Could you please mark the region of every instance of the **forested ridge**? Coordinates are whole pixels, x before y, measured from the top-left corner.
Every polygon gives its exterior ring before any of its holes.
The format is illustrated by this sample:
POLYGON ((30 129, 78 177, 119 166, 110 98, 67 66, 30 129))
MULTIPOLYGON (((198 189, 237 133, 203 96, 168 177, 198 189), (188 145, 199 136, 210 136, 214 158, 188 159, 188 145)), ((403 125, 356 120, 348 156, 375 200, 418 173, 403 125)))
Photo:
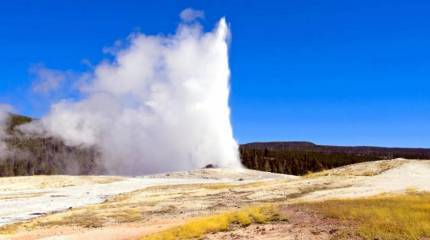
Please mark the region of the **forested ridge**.
POLYGON ((420 148, 392 148, 380 147, 358 146, 353 147, 347 146, 331 146, 319 145, 309 142, 259 142, 240 145, 240 153, 243 164, 248 168, 265 171, 280 173, 298 175, 303 175, 309 172, 316 172, 321 170, 334 168, 350 164, 370 161, 399 158, 416 159, 430 159, 430 149, 420 148))
POLYGON ((46 175, 59 174, 94 174, 102 172, 100 167, 97 163, 97 154, 94 149, 82 147, 71 147, 66 145, 59 139, 48 137, 33 135, 26 135, 21 132, 18 127, 23 124, 31 122, 33 119, 23 116, 11 114, 7 123, 6 134, 2 140, 8 145, 8 152, 0 154, 0 176, 46 175))
MULTIPOLYGON (((243 165, 251 169, 287 174, 300 175, 355 163, 385 159, 390 159, 402 157, 412 159, 430 159, 430 149, 416 148, 390 148, 361 146, 353 147, 316 145, 310 142, 258 142, 240 145, 240 154, 243 165)), ((0 154, 0 176, 42 175, 57 174, 104 174, 103 166, 98 162, 99 157, 96 149, 85 147, 73 147, 65 145, 62 140, 50 137, 23 134, 18 127, 34 120, 28 117, 11 114, 5 130, 7 134, 2 140, 7 144, 9 150, 7 154, 0 154)))

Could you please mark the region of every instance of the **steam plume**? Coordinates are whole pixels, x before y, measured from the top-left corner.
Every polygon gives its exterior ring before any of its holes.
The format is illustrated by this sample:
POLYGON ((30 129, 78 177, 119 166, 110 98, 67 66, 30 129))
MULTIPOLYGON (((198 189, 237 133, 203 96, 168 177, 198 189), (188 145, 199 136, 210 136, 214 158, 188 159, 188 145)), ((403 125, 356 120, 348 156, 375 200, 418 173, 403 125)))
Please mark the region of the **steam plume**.
POLYGON ((77 102, 65 99, 53 104, 48 115, 41 119, 38 125, 26 126, 27 130, 43 130, 46 134, 62 138, 68 145, 79 146, 93 146, 100 151, 101 157, 106 169, 115 174, 137 174, 189 169, 202 167, 210 163, 225 167, 241 167, 238 155, 238 146, 233 137, 228 103, 229 93, 228 39, 229 30, 223 17, 212 31, 204 33, 199 23, 181 23, 173 36, 149 36, 142 34, 132 34, 127 40, 127 47, 113 49, 114 61, 105 61, 96 66, 93 72, 85 74, 87 78, 86 84, 82 85, 80 92, 86 96, 77 102))
POLYGON ((9 151, 8 150, 7 145, 5 142, 5 140, 7 136, 7 122, 9 117, 9 113, 10 113, 12 109, 9 105, 1 104, 0 105, 0 160, 7 156, 9 151))

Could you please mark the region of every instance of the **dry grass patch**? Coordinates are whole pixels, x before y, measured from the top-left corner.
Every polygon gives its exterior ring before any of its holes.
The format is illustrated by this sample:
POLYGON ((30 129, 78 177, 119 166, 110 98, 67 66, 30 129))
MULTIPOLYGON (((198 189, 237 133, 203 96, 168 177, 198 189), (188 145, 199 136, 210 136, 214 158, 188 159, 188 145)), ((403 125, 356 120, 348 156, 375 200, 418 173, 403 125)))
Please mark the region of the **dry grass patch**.
POLYGON ((378 160, 380 161, 368 162, 358 163, 336 168, 313 173, 311 172, 303 176, 306 178, 311 178, 327 176, 373 176, 378 175, 385 172, 389 170, 400 166, 406 162, 403 160, 378 160))
POLYGON ((198 187, 200 187, 206 189, 213 190, 217 190, 233 188, 237 186, 230 183, 216 183, 212 184, 203 184, 198 187))
POLYGON ((75 226, 79 226, 87 228, 94 228, 103 226, 103 221, 102 217, 92 212, 88 211, 82 211, 78 214, 65 214, 62 216, 58 216, 58 218, 54 219, 50 219, 50 221, 46 221, 40 220, 42 221, 37 222, 39 227, 45 227, 66 225, 75 226))
POLYGON ((333 200, 316 203, 305 204, 326 216, 340 219, 346 221, 351 221, 357 225, 356 234, 365 239, 394 240, 411 240, 426 239, 430 237, 430 193, 413 193, 409 192, 408 194, 391 196, 385 195, 370 198, 347 200, 333 200))
POLYGON ((181 226, 176 227, 157 233, 145 236, 140 240, 170 240, 191 239, 200 238, 206 234, 211 233, 229 230, 233 225, 247 226, 253 223, 264 223, 276 220, 287 220, 287 218, 280 213, 279 207, 271 205, 267 205, 263 206, 249 207, 235 211, 219 213, 219 214, 203 217, 193 219, 181 226))
POLYGON ((18 199, 22 199, 23 198, 27 199, 29 198, 38 197, 44 194, 45 193, 21 193, 17 194, 14 194, 0 195, 0 200, 18 199))
MULTIPOLYGON (((198 186, 205 189, 213 190, 228 189, 232 189, 232 190, 236 189, 251 188, 256 188, 265 186, 269 183, 268 182, 266 179, 265 181, 261 181, 249 182, 243 183, 239 181, 235 183, 220 183, 202 184, 198 186)), ((274 180, 270 181, 273 182, 273 181, 274 180)))

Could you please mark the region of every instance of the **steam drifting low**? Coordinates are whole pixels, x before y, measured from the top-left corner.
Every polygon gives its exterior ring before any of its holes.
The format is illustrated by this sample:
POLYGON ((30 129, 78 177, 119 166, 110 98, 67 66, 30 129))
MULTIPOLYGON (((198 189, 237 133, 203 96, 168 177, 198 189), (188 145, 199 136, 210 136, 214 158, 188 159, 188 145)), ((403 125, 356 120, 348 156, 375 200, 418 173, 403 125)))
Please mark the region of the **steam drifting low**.
MULTIPOLYGON (((123 45, 108 51, 114 56, 114 61, 104 61, 97 65, 92 72, 85 74, 74 81, 80 83, 80 92, 84 97, 76 101, 64 99, 52 105, 50 112, 37 123, 23 128, 29 131, 41 131, 45 134, 63 139, 66 144, 74 146, 94 146, 100 153, 100 157, 105 168, 112 174, 139 174, 199 168, 211 163, 224 167, 241 167, 238 154, 238 146, 233 137, 228 103, 229 93, 228 42, 229 30, 223 17, 211 32, 204 32, 193 16, 193 10, 188 9, 182 15, 186 16, 174 35, 166 36, 150 36, 139 33, 131 34, 123 45)), ((196 17, 202 17, 202 12, 197 12, 196 17)))

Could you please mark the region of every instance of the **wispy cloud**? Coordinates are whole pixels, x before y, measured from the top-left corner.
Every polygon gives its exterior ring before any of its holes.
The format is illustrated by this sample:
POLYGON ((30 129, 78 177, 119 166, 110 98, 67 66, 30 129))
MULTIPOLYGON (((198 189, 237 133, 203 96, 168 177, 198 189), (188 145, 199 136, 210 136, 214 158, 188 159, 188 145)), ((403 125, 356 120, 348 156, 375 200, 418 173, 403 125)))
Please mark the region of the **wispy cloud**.
POLYGON ((188 9, 184 9, 180 14, 180 18, 181 16, 182 21, 186 22, 190 22, 195 20, 204 18, 204 12, 200 10, 196 10, 191 8, 186 8, 188 9))
POLYGON ((39 64, 31 67, 30 70, 31 75, 33 75, 34 79, 32 86, 33 92, 46 95, 51 93, 60 89, 70 74, 66 72, 47 68, 44 66, 39 64))

